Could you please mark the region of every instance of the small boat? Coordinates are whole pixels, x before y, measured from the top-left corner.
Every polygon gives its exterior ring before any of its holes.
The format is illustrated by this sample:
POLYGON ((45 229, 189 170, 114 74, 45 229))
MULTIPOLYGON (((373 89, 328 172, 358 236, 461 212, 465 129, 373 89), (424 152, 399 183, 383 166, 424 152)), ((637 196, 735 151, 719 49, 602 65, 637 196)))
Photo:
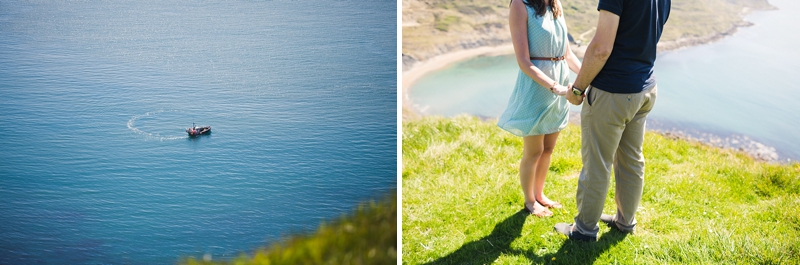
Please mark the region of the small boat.
POLYGON ((211 129, 211 126, 198 127, 193 122, 193 126, 191 128, 187 128, 186 131, 190 137, 193 137, 201 135, 210 133, 211 129))

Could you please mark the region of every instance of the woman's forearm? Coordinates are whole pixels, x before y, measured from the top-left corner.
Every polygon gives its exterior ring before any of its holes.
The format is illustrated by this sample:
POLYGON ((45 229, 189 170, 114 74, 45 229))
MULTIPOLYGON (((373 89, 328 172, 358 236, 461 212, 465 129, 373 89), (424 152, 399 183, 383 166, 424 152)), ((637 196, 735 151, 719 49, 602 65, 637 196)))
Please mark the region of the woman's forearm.
POLYGON ((521 65, 520 69, 528 76, 533 80, 543 87, 548 88, 552 88, 556 84, 556 80, 554 80, 548 76, 537 67, 528 61, 528 66, 523 66, 521 65))
POLYGON ((580 71, 582 64, 580 61, 568 45, 567 50, 566 59, 570 70, 576 74, 578 74, 580 71))

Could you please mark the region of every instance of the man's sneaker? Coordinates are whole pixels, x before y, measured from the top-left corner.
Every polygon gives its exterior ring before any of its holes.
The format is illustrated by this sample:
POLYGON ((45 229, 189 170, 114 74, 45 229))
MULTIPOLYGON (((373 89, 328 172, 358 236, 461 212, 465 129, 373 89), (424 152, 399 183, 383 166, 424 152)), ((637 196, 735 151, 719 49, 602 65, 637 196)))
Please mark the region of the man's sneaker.
POLYGON ((603 214, 602 214, 600 218, 600 222, 601 221, 610 227, 624 233, 632 233, 635 231, 633 230, 624 230, 619 227, 616 223, 613 215, 603 214))
POLYGON ((566 236, 571 240, 577 240, 582 241, 593 242, 597 241, 597 240, 596 236, 590 236, 584 235, 578 232, 572 231, 572 227, 573 225, 565 223, 557 223, 554 227, 555 231, 565 235, 566 236))

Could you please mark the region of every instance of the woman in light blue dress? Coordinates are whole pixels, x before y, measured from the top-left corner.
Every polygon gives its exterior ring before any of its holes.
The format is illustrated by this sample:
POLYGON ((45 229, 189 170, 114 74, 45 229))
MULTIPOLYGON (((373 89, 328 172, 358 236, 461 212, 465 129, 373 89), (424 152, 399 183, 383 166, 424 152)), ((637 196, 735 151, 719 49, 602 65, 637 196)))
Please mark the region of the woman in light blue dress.
POLYGON ((525 209, 538 217, 552 216, 552 212, 547 208, 560 208, 561 204, 546 197, 543 192, 545 180, 549 167, 551 155, 559 133, 568 123, 568 103, 564 96, 568 91, 569 79, 569 69, 576 73, 580 71, 581 63, 570 49, 567 38, 567 29, 559 0, 512 0, 509 17, 512 40, 518 64, 520 68, 515 87, 506 109, 499 119, 498 126, 507 131, 523 138, 523 153, 520 165, 520 180, 525 199, 525 209))

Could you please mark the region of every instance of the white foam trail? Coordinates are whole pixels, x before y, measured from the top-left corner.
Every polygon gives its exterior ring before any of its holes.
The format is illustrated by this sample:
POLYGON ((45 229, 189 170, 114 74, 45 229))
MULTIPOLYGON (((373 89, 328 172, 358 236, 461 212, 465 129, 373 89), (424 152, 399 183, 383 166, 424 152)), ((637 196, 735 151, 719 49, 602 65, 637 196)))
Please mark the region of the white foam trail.
POLYGON ((127 123, 127 127, 131 130, 138 134, 145 136, 146 138, 153 139, 161 141, 170 140, 186 139, 188 136, 162 136, 158 133, 151 133, 140 130, 134 125, 135 121, 143 117, 147 117, 153 115, 165 112, 183 112, 180 110, 168 110, 160 109, 160 110, 148 112, 144 114, 140 115, 133 116, 127 123))

